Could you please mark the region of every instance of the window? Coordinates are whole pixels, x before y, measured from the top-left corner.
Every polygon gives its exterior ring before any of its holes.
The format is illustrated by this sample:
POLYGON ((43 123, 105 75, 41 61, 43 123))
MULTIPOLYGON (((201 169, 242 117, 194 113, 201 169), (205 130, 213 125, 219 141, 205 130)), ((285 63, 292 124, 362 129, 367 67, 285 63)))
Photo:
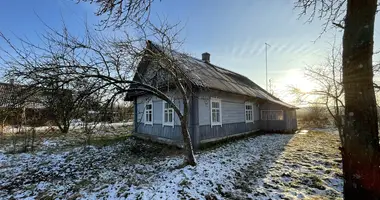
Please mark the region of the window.
POLYGON ((283 120, 283 111, 281 110, 262 110, 261 113, 261 119, 264 120, 283 120))
POLYGON ((150 101, 146 103, 145 106, 145 124, 153 124, 153 106, 152 101, 150 101))
POLYGON ((170 126, 174 126, 174 110, 170 105, 170 104, 164 101, 163 102, 163 126, 166 125, 170 126))
POLYGON ((253 116, 253 104, 251 103, 246 103, 245 106, 245 119, 246 123, 248 122, 252 122, 254 121, 253 116))
POLYGON ((219 99, 211 98, 210 104, 211 108, 211 126, 218 125, 222 125, 221 108, 221 100, 219 99))

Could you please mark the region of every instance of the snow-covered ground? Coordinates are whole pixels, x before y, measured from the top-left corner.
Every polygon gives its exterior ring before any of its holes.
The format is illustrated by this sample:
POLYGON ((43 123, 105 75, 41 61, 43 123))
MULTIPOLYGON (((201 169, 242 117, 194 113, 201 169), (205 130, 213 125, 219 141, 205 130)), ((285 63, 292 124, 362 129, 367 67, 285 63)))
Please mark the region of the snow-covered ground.
MULTIPOLYGON (((33 140, 33 145, 35 150, 54 150, 54 151, 63 149, 72 148, 76 146, 80 146, 87 142, 89 135, 85 134, 82 126, 74 126, 70 129, 69 133, 63 134, 55 127, 35 127, 36 133, 35 137, 33 139, 32 137, 31 131, 27 132, 20 131, 13 127, 14 133, 8 132, 4 135, 0 135, 0 152, 24 152, 23 148, 26 140, 28 145, 28 149, 32 148, 31 147, 31 141, 33 140)), ((108 123, 96 124, 95 128, 92 131, 90 138, 92 140, 106 138, 106 140, 112 139, 120 137, 126 137, 131 133, 132 129, 129 122, 123 122, 121 123, 108 123)), ((23 127, 24 131, 32 128, 30 127, 23 127)), ((8 131, 13 129, 8 127, 8 131)))
MULTIPOLYGON (((64 152, 48 153, 50 151, 39 151, 35 153, 21 154, 8 154, 0 153, 0 199, 50 198, 107 199, 213 199, 241 199, 320 198, 332 199, 337 198, 342 198, 342 183, 338 143, 338 136, 334 134, 309 132, 305 134, 286 135, 280 134, 270 134, 253 137, 229 143, 216 148, 203 150, 196 155, 198 163, 196 167, 187 166, 183 168, 179 167, 182 161, 179 150, 160 145, 155 145, 131 138, 119 143, 102 147, 77 147, 64 152)), ((42 145, 54 147, 51 141, 42 145)))
POLYGON ((266 155, 263 162, 260 162, 244 170, 237 178, 239 184, 242 189, 241 193, 236 196, 249 197, 255 199, 282 199, 342 199, 343 183, 341 167, 341 156, 338 150, 339 144, 339 135, 329 132, 302 131, 293 137, 279 156, 275 153, 271 152, 266 155), (256 173, 259 171, 266 171, 266 173, 256 173), (266 161, 273 160, 271 164, 266 161))
MULTIPOLYGON (((118 122, 116 123, 98 123, 94 125, 93 124, 89 124, 90 126, 94 126, 97 128, 104 128, 115 127, 113 128, 124 126, 128 126, 133 125, 133 122, 118 122)), ((4 126, 3 132, 7 134, 8 133, 16 133, 22 130, 26 131, 27 130, 31 130, 33 127, 27 126, 20 127, 12 126, 6 126, 5 128, 4 126)), ((55 130, 59 130, 57 126, 40 126, 38 127, 34 127, 34 128, 35 130, 40 132, 44 131, 55 130)), ((76 121, 78 122, 72 122, 70 126, 71 131, 72 130, 77 129, 82 129, 84 125, 82 122, 76 121)))

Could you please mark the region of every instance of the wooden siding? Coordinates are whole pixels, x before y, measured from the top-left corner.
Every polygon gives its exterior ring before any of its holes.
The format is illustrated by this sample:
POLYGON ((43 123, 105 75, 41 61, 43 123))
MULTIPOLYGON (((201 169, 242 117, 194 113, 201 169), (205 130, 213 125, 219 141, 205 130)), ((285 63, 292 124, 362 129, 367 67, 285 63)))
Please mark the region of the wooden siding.
POLYGON ((200 127, 202 125, 210 125, 211 120, 210 117, 210 97, 199 96, 198 99, 198 103, 199 123, 200 127))
POLYGON ((254 118, 255 120, 259 120, 259 110, 256 105, 257 105, 255 101, 240 95, 236 95, 228 93, 209 90, 211 91, 203 91, 199 93, 198 98, 199 125, 210 125, 211 121, 210 110, 210 97, 221 99, 222 117, 222 123, 225 124, 234 123, 245 122, 245 102, 252 102, 253 106, 254 118))
MULTIPOLYGON (((189 98, 190 107, 189 126, 189 130, 195 150, 202 141, 205 142, 212 139, 224 138, 230 136, 257 130, 279 131, 292 130, 296 129, 296 119, 290 119, 293 110, 276 104, 266 103, 258 105, 254 99, 228 93, 210 90, 211 91, 202 91, 189 98), (221 99, 222 115, 222 126, 210 126, 210 98, 217 98, 221 99), (261 110, 284 110, 284 120, 265 121, 261 120, 261 110), (245 102, 253 102, 254 122, 248 123, 245 122, 245 102)), ((142 134, 151 136, 153 138, 161 138, 182 143, 182 138, 180 120, 175 113, 174 126, 162 126, 163 119, 163 104, 161 99, 146 95, 137 98, 135 103, 136 105, 136 115, 137 119, 136 128, 136 134, 142 134), (143 120, 145 102, 150 100, 152 98, 153 106, 153 125, 144 125, 143 120)), ((175 104, 179 106, 183 111, 182 99, 178 96, 175 100, 175 104)))
POLYGON ((295 130, 297 130, 298 129, 297 124, 298 124, 297 121, 297 111, 298 110, 294 109, 295 114, 293 115, 295 115, 293 119, 293 127, 291 127, 295 130))
POLYGON ((193 146, 194 149, 198 149, 200 143, 199 126, 199 112, 198 107, 199 107, 198 103, 199 103, 198 99, 196 96, 192 96, 190 99, 190 115, 189 120, 190 118, 190 124, 189 128, 193 146))
POLYGON ((246 132, 254 131, 259 129, 259 125, 258 121, 253 122, 255 123, 244 123, 246 122, 236 123, 224 124, 221 126, 215 126, 205 125, 199 126, 199 129, 200 141, 204 140, 220 138, 246 132))
POLYGON ((253 108, 254 106, 253 111, 254 109, 254 120, 259 122, 261 120, 260 117, 260 111, 258 105, 254 105, 253 108))
POLYGON ((245 122, 245 103, 244 101, 240 102, 233 102, 223 99, 222 100, 222 123, 225 124, 234 123, 245 122))
POLYGON ((143 119, 144 113, 144 103, 139 102, 139 100, 137 100, 136 103, 136 115, 137 119, 135 121, 138 123, 144 123, 144 117, 143 119))
MULTIPOLYGON (((176 113, 173 113, 174 117, 174 126, 162 126, 163 120, 163 101, 157 97, 149 95, 145 95, 137 98, 135 103, 136 109, 136 114, 137 120, 135 120, 135 134, 143 136, 148 136, 155 140, 160 141, 166 141, 160 139, 165 139, 182 143, 183 141, 181 131, 181 124, 179 119, 176 113), (148 100, 152 100, 153 106, 153 125, 145 125, 144 122, 145 102, 150 101, 148 100)), ((197 130, 196 126, 198 126, 198 117, 193 118, 189 116, 188 118, 189 122, 189 132, 191 137, 194 141, 198 141, 193 132, 197 130), (194 124, 194 120, 196 120, 196 124, 194 124)), ((176 94, 175 92, 171 91, 168 95, 173 97, 175 103, 183 112, 183 101, 180 95, 176 94)), ((190 106, 189 115, 194 110, 193 106, 194 102, 192 101, 193 97, 189 98, 190 102, 190 106)), ((199 143, 195 143, 194 147, 195 146, 199 143)))
MULTIPOLYGON (((137 122, 145 123, 144 122, 144 115, 145 109, 144 107, 146 102, 150 101, 151 100, 153 104, 153 123, 156 124, 162 124, 163 122, 163 100, 157 97, 150 95, 145 95, 137 98, 137 122)), ((182 105, 183 100, 179 98, 177 94, 174 99, 174 103, 179 107, 182 112, 183 110, 183 103, 182 105)), ((174 117, 174 125, 179 125, 181 124, 179 119, 176 113, 173 113, 174 117)), ((173 95, 173 93, 170 94, 173 95)))
POLYGON ((280 132, 287 130, 286 125, 286 120, 261 120, 260 123, 260 129, 266 131, 282 131, 280 132))
POLYGON ((287 129, 290 130, 296 130, 297 128, 297 124, 296 111, 295 109, 293 110, 289 110, 286 112, 287 118, 287 129), (292 112, 296 112, 294 114, 294 116, 292 112))
POLYGON ((284 110, 284 111, 289 109, 287 108, 277 104, 271 103, 264 103, 259 106, 260 108, 260 110, 284 110))
POLYGON ((206 140, 215 139, 247 132, 254 131, 259 129, 259 110, 255 101, 246 97, 218 91, 209 90, 200 92, 198 98, 199 127, 199 141, 206 140), (222 122, 222 126, 211 126, 210 123, 211 122, 210 115, 210 98, 221 98, 222 122), (246 123, 245 120, 245 102, 252 102, 253 106, 254 122, 246 123))
POLYGON ((269 103, 265 103, 260 105, 260 119, 261 119, 261 111, 264 110, 283 110, 283 120, 261 120, 260 121, 260 129, 266 131, 289 131, 296 130, 297 128, 297 123, 296 114, 294 118, 291 112, 296 110, 294 109, 290 109, 277 104, 269 103))
POLYGON ((163 127, 162 124, 145 125, 142 123, 138 123, 137 126, 137 134, 141 133, 142 134, 146 134, 150 135, 154 137, 158 137, 172 140, 180 142, 182 142, 181 126, 176 126, 172 127, 166 126, 163 127))
MULTIPOLYGON (((134 100, 134 124, 137 124, 138 122, 138 112, 137 105, 138 107, 137 102, 137 98, 134 98, 133 102, 134 100)), ((134 126, 134 132, 137 132, 137 126, 134 126)))
POLYGON ((154 100, 153 103, 153 124, 162 124, 163 120, 163 105, 162 100, 154 100))

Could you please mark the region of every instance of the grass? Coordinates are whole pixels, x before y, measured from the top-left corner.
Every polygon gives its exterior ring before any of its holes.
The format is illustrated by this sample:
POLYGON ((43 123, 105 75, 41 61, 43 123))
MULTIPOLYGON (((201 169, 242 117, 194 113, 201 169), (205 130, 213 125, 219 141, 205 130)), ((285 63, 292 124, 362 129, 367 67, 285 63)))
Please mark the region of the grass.
MULTIPOLYGON (((283 191, 278 193, 280 198, 290 199, 303 198, 302 195, 306 195, 310 198, 321 199, 341 199, 342 183, 339 174, 341 174, 341 159, 338 148, 340 144, 338 135, 319 131, 310 131, 306 134, 295 134, 289 142, 280 153, 276 159, 274 154, 272 163, 268 167, 258 168, 261 164, 260 161, 256 161, 245 169, 240 172, 244 175, 235 174, 237 188, 241 190, 240 199, 245 199, 247 193, 251 193, 258 198, 261 197, 267 197, 276 193, 271 193, 271 191, 283 191), (262 186, 257 189, 248 184, 244 184, 256 179, 262 181, 262 186), (261 193, 263 188, 268 194, 261 193), (261 176, 256 174, 256 172, 261 172, 261 176), (300 191, 302 197, 297 196, 300 191)), ((272 154, 269 151, 268 154, 261 155, 260 160, 268 160, 265 156, 272 154)))
MULTIPOLYGON (((101 127, 96 131, 102 131, 106 133, 113 133, 104 135, 100 134, 95 134, 91 135, 89 142, 85 133, 80 129, 74 129, 65 135, 57 130, 41 131, 37 131, 34 140, 34 150, 40 150, 43 146, 43 150, 51 153, 58 152, 81 146, 88 144, 99 147, 109 146, 119 142, 123 142, 124 141, 131 136, 131 126, 111 127, 101 127), (59 145, 50 147, 41 145, 44 140, 51 140, 59 145)), ((31 133, 26 134, 24 133, 19 133, 17 134, 8 134, 0 135, 0 151, 3 151, 7 153, 22 153, 26 152, 24 148, 24 142, 27 138, 28 142, 28 153, 31 149, 30 145, 31 143, 31 133)))
POLYGON ((84 188, 92 183, 91 181, 87 179, 84 179, 75 184, 75 187, 74 185, 72 190, 75 192, 79 192, 81 188, 84 188))
POLYGON ((133 134, 127 134, 125 135, 121 135, 109 137, 105 136, 99 137, 91 138, 89 144, 94 146, 101 147, 112 145, 116 143, 123 142, 133 134))
POLYGON ((189 188, 191 184, 191 182, 187 179, 189 178, 185 178, 178 184, 183 187, 188 187, 189 188))

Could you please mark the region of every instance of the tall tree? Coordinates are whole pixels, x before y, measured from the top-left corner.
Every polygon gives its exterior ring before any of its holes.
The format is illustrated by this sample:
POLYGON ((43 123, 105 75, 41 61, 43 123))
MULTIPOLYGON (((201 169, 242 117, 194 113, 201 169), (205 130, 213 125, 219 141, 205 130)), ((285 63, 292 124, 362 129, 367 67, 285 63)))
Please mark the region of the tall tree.
POLYGON ((373 61, 372 63, 374 24, 377 5, 377 0, 347 0, 347 12, 345 20, 345 29, 343 39, 343 84, 345 91, 345 114, 344 139, 345 143, 343 147, 343 166, 345 178, 345 197, 352 197, 370 199, 376 199, 380 198, 380 179, 379 156, 380 152, 376 100, 373 85, 373 61))
MULTIPOLYGON (((185 148, 187 153, 186 158, 188 163, 192 165, 196 165, 194 154, 193 155, 192 143, 187 126, 189 109, 188 98, 191 93, 188 79, 184 70, 179 67, 181 62, 172 55, 173 41, 172 42, 173 36, 177 36, 178 32, 173 35, 166 34, 178 25, 155 27, 149 19, 152 5, 155 0, 78 0, 78 2, 84 2, 95 3, 98 5, 98 9, 95 14, 99 16, 107 16, 101 20, 99 25, 103 28, 107 28, 111 27, 118 29, 124 26, 132 27, 136 27, 141 30, 146 37, 147 35, 143 29, 152 29, 157 33, 152 35, 162 34, 160 38, 156 38, 161 47, 159 51, 155 51, 154 48, 147 48, 145 52, 149 60, 155 63, 158 68, 157 72, 164 70, 171 78, 170 84, 173 84, 180 92, 183 101, 183 114, 181 111, 165 94, 155 88, 154 90, 146 86, 150 85, 142 81, 139 83, 145 85, 145 89, 138 89, 152 94, 168 102, 173 108, 181 122, 181 127, 185 148)), ((151 47, 156 45, 149 44, 146 46, 151 47)))
POLYGON ((160 26, 149 23, 139 27, 136 35, 126 31, 123 38, 108 38, 95 32, 87 30, 83 37, 74 36, 65 28, 61 31, 51 30, 43 36, 43 40, 39 46, 28 41, 21 40, 22 46, 14 46, 5 36, 1 36, 9 45, 13 52, 4 51, 0 58, 6 61, 8 68, 7 76, 16 77, 24 82, 34 86, 49 85, 59 90, 63 85, 84 81, 90 86, 84 95, 88 96, 97 92, 104 92, 103 98, 107 104, 112 105, 116 98, 133 91, 144 92, 158 97, 169 104, 180 119, 184 147, 186 164, 196 165, 193 149, 188 127, 189 98, 192 94, 191 88, 191 81, 188 77, 189 69, 182 67, 186 55, 180 54, 175 51, 182 42, 178 40, 178 30, 177 25, 169 25, 164 20, 160 26), (183 111, 163 89, 162 84, 167 84, 179 91, 183 106, 183 111), (149 77, 137 67, 145 62, 150 62, 153 68, 149 72, 149 77), (152 43, 149 39, 153 39, 156 43, 152 43), (141 78, 135 80, 136 75, 141 78))
POLYGON ((337 1, 333 0, 298 0, 295 6, 303 9, 302 14, 306 14, 311 9, 311 21, 316 14, 321 18, 327 19, 325 28, 331 23, 338 27, 343 28, 344 32, 343 39, 343 53, 342 57, 343 65, 343 86, 345 93, 345 117, 343 133, 344 141, 342 145, 343 170, 345 182, 344 187, 344 199, 380 199, 380 155, 379 136, 375 94, 373 86, 373 64, 372 60, 373 50, 374 25, 377 6, 377 0, 341 0, 337 1))

